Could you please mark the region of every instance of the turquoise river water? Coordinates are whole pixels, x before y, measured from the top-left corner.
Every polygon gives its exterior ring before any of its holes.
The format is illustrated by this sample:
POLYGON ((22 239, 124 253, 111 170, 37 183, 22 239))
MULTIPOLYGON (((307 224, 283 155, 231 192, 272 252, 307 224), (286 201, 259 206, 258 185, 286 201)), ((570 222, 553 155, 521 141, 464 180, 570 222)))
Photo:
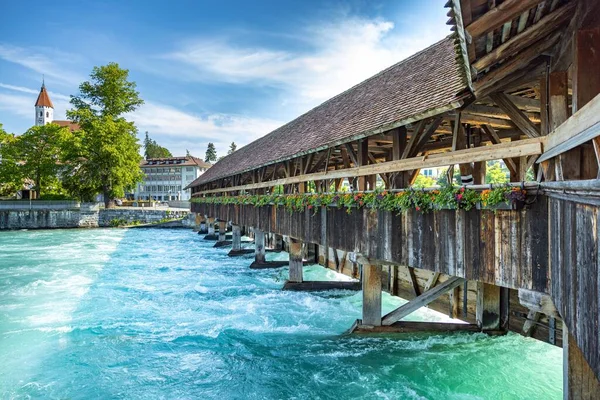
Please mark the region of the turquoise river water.
MULTIPOLYGON (((228 258, 226 249, 217 249, 189 230, 99 229, 0 232, 0 399, 27 398, 54 399, 492 399, 562 399, 562 350, 515 334, 493 338, 478 334, 358 337, 342 335, 360 315, 361 293, 297 293, 280 291, 287 270, 249 271, 250 257, 228 258)), ((306 279, 349 279, 316 265, 305 267, 306 279)), ((414 320, 447 320, 445 316, 424 308, 409 317, 414 320)), ((404 301, 384 295, 384 312, 389 311, 404 301)), ((280 259, 288 256, 283 253, 268 255, 280 259)))

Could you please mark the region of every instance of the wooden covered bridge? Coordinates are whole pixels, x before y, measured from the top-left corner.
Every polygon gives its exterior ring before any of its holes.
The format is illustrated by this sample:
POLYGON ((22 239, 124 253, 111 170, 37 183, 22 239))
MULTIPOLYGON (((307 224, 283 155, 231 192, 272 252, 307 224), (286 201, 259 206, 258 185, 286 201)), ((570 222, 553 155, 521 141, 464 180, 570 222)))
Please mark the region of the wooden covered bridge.
POLYGON ((222 159, 191 185, 198 224, 213 230, 217 220, 222 242, 227 221, 233 223, 232 254, 241 253, 240 231, 252 227, 255 239, 255 267, 270 266, 265 260, 265 236, 285 245, 290 253, 290 289, 321 289, 328 285, 302 281, 303 260, 315 261, 361 280, 363 296, 363 317, 353 326, 353 332, 408 331, 416 329, 460 329, 455 325, 440 326, 403 323, 403 317, 425 305, 470 323, 461 328, 499 333, 512 330, 564 348, 565 398, 600 399, 600 312, 599 222, 600 192, 600 3, 592 0, 450 0, 447 4, 452 35, 385 70, 222 159), (452 181, 454 168, 461 173, 457 187, 411 188, 421 170, 448 166, 447 180, 452 181), (485 181, 487 161, 501 160, 509 170, 511 184, 490 186, 485 181), (411 301, 385 316, 381 312, 382 289, 411 301))

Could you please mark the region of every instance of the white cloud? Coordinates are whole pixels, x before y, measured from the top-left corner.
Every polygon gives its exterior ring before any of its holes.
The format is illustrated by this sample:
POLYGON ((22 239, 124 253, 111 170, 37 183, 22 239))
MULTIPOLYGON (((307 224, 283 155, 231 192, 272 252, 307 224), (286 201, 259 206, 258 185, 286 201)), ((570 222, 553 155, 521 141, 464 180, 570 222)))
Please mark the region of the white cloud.
POLYGON ((397 62, 413 54, 449 34, 448 26, 436 23, 429 26, 423 24, 409 34, 399 33, 391 21, 356 18, 350 18, 309 27, 304 33, 303 40, 311 50, 294 52, 263 47, 234 45, 229 41, 200 38, 183 44, 178 50, 166 55, 166 59, 178 61, 185 67, 180 75, 191 80, 266 85, 287 89, 286 103, 313 106, 341 92, 397 62))
POLYGON ((37 73, 41 81, 42 75, 49 77, 58 82, 68 85, 75 85, 84 80, 83 77, 74 71, 70 66, 74 63, 81 61, 81 57, 73 54, 47 48, 26 48, 0 43, 0 59, 21 65, 37 73))
POLYGON ((226 114, 209 114, 200 116, 184 112, 170 106, 151 102, 147 102, 140 109, 130 115, 136 123, 141 135, 147 130, 150 136, 163 146, 167 147, 174 155, 183 155, 188 148, 195 156, 202 157, 208 142, 214 142, 219 155, 224 155, 233 140, 240 147, 262 136, 280 126, 282 122, 266 119, 226 114))

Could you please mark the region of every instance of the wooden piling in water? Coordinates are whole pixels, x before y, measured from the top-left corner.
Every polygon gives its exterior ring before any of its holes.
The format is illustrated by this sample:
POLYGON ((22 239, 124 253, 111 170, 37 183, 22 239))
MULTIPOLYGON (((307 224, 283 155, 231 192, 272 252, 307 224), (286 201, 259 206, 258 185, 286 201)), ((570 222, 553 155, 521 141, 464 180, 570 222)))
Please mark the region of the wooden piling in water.
POLYGON ((298 283, 303 281, 303 260, 302 253, 303 245, 302 241, 290 237, 289 246, 290 251, 289 254, 289 281, 298 283))

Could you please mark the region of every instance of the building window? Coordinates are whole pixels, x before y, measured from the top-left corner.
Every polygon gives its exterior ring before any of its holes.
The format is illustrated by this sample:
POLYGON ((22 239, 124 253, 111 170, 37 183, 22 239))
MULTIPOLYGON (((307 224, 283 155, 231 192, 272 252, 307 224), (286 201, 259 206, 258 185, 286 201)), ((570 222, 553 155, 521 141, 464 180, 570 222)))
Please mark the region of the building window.
POLYGON ((46 116, 48 119, 49 115, 49 112, 46 112, 46 116))

